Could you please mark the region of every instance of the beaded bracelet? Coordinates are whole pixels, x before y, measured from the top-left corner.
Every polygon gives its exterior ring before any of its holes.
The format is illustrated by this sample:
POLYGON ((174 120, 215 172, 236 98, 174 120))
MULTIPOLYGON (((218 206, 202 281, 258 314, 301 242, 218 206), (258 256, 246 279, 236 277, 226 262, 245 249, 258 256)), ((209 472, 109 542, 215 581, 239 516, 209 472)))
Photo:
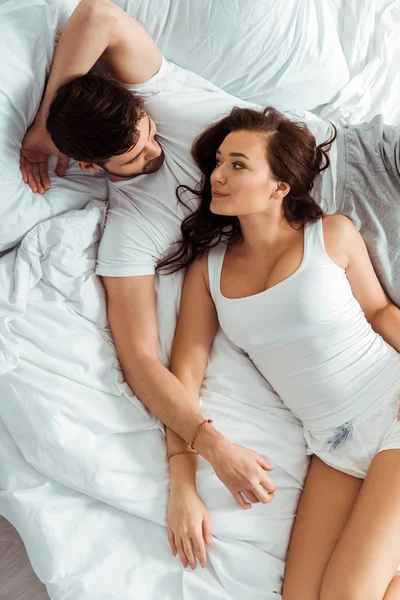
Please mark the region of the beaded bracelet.
POLYGON ((211 425, 212 421, 211 419, 205 419, 198 427, 193 437, 191 444, 191 448, 194 450, 195 450, 194 445, 194 443, 197 437, 202 429, 207 423, 211 425))
POLYGON ((194 450, 182 450, 184 451, 179 451, 171 452, 167 454, 167 458, 168 460, 174 456, 179 455, 198 455, 198 452, 194 450))

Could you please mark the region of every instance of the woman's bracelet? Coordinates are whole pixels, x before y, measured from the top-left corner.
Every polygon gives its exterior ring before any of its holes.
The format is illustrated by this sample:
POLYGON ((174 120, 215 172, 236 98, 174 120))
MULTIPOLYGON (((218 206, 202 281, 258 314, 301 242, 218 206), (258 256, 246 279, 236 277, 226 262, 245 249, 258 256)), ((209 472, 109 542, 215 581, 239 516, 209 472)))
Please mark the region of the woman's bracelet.
POLYGON ((194 445, 194 443, 197 437, 201 431, 203 427, 207 424, 211 424, 213 420, 209 419, 205 419, 198 427, 193 437, 191 444, 191 448, 194 450, 195 450, 194 445))
POLYGON ((167 454, 167 458, 168 460, 174 456, 179 455, 198 455, 198 452, 195 450, 181 450, 183 451, 179 451, 171 452, 167 454))

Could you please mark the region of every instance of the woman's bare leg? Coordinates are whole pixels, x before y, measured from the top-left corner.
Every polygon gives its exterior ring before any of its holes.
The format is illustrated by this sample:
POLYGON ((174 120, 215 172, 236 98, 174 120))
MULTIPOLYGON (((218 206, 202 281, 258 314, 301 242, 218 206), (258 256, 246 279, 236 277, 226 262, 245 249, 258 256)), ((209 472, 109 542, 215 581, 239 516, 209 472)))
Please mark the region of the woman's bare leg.
POLYGON ((322 584, 320 600, 336 600, 340 599, 365 600, 398 599, 395 595, 398 584, 397 579, 392 580, 400 561, 400 450, 388 450, 380 453, 374 458, 353 510, 327 567, 322 584))
POLYGON ((322 581, 327 566, 356 502, 363 480, 345 474, 330 467, 314 456, 312 460, 310 469, 300 501, 289 547, 283 589, 283 600, 319 600, 322 581))
POLYGON ((386 593, 384 597, 384 600, 399 600, 400 598, 400 573, 397 573, 393 579, 392 580, 386 593))

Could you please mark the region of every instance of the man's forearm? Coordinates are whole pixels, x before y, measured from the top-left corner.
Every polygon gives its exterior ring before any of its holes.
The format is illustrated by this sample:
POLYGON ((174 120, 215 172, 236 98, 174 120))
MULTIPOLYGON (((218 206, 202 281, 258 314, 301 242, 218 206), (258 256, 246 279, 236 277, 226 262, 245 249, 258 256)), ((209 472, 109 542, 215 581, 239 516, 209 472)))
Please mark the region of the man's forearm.
MULTIPOLYGON (((155 416, 187 443, 190 444, 198 427, 204 420, 198 405, 192 401, 191 396, 180 381, 166 368, 161 364, 157 357, 149 356, 136 356, 131 359, 129 367, 124 368, 126 381, 138 397, 155 416)), ((196 448, 201 455, 210 460, 218 445, 228 441, 211 426, 205 426, 196 441, 196 448)))
POLYGON ((82 0, 69 19, 61 36, 54 55, 49 78, 41 105, 36 118, 36 122, 45 128, 50 106, 56 94, 59 87, 75 78, 87 74, 111 43, 115 18, 112 4, 107 1, 99 0, 82 0))

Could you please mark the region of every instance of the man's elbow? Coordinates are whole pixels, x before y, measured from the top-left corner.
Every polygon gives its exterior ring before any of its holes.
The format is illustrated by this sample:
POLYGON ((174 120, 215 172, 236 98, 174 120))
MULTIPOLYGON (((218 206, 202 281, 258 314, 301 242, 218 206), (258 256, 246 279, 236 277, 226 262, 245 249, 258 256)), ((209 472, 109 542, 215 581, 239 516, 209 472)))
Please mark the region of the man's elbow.
POLYGON ((156 353, 151 352, 139 349, 131 349, 128 356, 119 357, 119 359, 125 379, 133 391, 140 397, 140 390, 144 385, 147 387, 149 383, 154 377, 162 365, 156 353))
POLYGON ((86 22, 103 22, 101 23, 108 22, 104 20, 106 20, 111 18, 115 12, 116 5, 110 0, 80 0, 77 9, 82 19, 85 19, 86 22))
POLYGON ((139 374, 149 372, 156 365, 160 362, 158 357, 157 344, 140 338, 134 334, 131 327, 124 325, 119 318, 109 312, 109 323, 115 346, 118 359, 126 378, 130 379, 135 377, 139 374))

